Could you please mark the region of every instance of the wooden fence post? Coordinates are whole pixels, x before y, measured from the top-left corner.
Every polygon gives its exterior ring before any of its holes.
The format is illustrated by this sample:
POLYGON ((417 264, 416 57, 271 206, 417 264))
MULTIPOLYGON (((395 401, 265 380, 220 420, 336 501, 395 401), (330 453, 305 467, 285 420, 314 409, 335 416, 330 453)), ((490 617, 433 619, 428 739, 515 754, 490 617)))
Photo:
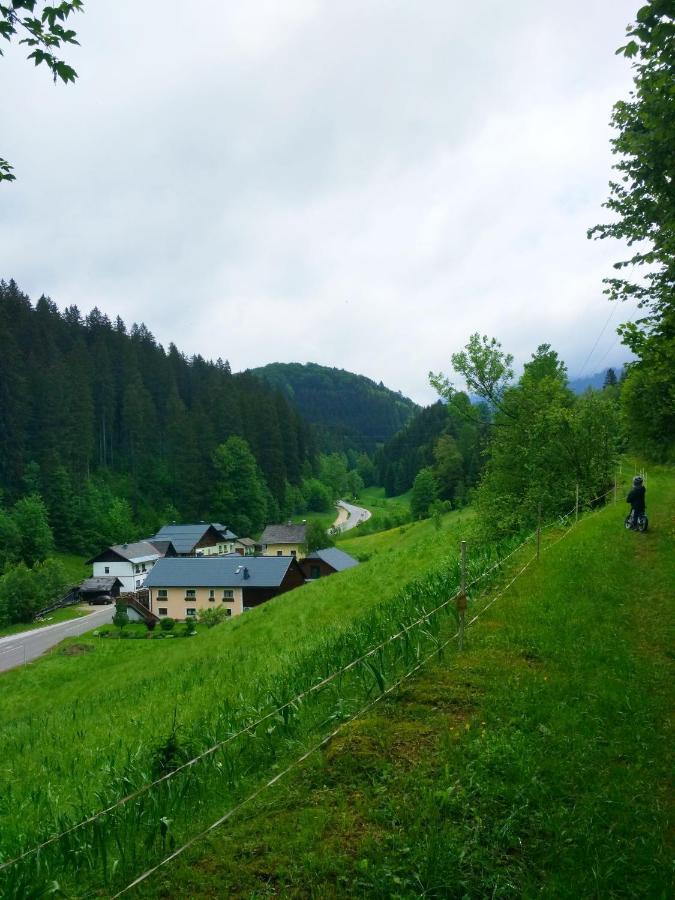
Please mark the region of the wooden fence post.
POLYGON ((466 591, 466 541, 462 540, 460 546, 460 561, 461 565, 460 574, 460 593, 457 598, 457 607, 459 619, 458 642, 459 651, 463 651, 465 620, 465 612, 467 604, 466 591))

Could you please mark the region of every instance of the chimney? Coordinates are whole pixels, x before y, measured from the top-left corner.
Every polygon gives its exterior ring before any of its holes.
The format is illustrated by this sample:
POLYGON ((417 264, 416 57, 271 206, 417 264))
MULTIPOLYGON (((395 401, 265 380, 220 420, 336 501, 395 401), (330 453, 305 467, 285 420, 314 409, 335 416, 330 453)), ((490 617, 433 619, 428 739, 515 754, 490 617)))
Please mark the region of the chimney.
POLYGON ((243 575, 244 579, 249 579, 250 576, 248 567, 244 567, 243 571, 243 575))

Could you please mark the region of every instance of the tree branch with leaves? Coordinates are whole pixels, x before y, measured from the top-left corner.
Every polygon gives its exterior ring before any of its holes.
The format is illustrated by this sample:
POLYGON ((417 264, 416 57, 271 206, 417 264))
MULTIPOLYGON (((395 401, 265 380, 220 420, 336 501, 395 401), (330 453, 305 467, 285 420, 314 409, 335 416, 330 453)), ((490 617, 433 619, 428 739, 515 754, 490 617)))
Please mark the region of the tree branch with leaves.
MULTIPOLYGON (((11 43, 17 37, 19 44, 32 48, 27 58, 33 60, 36 66, 45 64, 52 74, 54 83, 61 81, 66 84, 76 81, 77 75, 75 69, 57 55, 57 51, 67 44, 78 45, 75 31, 65 26, 72 13, 83 11, 83 0, 69 0, 56 4, 42 4, 34 0, 13 0, 10 4, 0 2, 0 37, 11 43)), ((14 181, 13 167, 6 159, 0 158, 0 181, 14 181)), ((0 47, 0 56, 5 55, 0 47)))

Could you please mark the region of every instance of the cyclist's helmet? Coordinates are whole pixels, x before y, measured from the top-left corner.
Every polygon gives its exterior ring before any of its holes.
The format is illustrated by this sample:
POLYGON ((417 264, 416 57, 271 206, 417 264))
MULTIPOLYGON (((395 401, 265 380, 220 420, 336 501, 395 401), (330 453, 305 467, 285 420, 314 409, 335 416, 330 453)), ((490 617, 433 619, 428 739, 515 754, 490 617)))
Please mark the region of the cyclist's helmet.
POLYGON ((633 486, 637 487, 642 485, 643 483, 643 478, 638 475, 633 478, 633 486))

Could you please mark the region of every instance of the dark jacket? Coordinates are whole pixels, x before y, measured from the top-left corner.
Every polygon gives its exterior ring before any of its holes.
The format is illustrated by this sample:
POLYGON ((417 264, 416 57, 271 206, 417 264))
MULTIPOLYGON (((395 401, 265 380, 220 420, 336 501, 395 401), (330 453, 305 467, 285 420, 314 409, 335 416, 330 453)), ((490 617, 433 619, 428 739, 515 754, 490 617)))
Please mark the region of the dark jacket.
POLYGON ((630 491, 627 497, 627 502, 630 503, 632 508, 639 514, 644 514, 645 510, 645 500, 646 490, 643 484, 638 486, 634 486, 630 491))

